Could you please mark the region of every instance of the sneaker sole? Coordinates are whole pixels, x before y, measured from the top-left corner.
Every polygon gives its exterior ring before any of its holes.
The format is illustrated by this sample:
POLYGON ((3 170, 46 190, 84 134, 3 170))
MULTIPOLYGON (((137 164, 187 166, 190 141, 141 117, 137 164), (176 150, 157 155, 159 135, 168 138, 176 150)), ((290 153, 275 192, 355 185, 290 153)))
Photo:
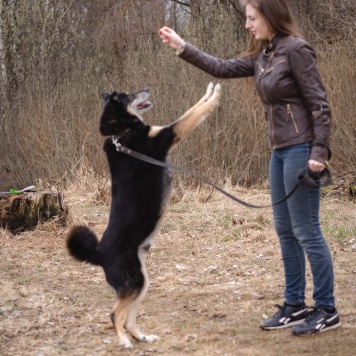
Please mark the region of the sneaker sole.
POLYGON ((305 319, 300 319, 302 320, 299 320, 285 324, 278 326, 269 327, 267 326, 261 326, 260 324, 260 328, 264 330, 271 330, 282 329, 290 327, 301 324, 305 319))
POLYGON ((335 329, 336 328, 340 326, 341 326, 341 322, 340 322, 336 324, 325 328, 321 330, 314 330, 309 332, 303 333, 296 333, 292 331, 293 335, 298 336, 307 336, 312 334, 316 334, 324 332, 335 329))

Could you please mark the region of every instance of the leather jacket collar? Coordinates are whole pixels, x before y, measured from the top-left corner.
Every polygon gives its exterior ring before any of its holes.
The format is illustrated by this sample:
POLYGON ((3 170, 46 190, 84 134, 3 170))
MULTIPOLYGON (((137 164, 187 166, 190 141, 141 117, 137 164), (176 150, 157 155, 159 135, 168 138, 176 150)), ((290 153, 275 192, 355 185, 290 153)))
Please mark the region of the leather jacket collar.
POLYGON ((281 32, 277 32, 270 41, 266 41, 265 45, 262 48, 263 55, 268 57, 274 50, 280 38, 287 36, 287 35, 281 32))

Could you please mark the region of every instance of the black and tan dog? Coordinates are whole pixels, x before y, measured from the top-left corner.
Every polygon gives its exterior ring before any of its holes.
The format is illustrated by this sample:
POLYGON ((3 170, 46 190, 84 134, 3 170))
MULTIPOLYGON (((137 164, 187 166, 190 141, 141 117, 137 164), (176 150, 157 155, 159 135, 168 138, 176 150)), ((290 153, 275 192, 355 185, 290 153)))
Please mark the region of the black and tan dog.
POLYGON ((112 201, 108 226, 101 240, 86 226, 74 226, 67 237, 67 246, 71 255, 78 260, 102 266, 105 272, 107 281, 115 290, 117 297, 111 316, 119 340, 119 344, 126 348, 133 347, 125 332, 125 330, 139 341, 150 342, 160 338, 154 335, 145 336, 136 329, 137 310, 148 288, 148 280, 145 265, 145 257, 150 247, 153 238, 159 230, 167 205, 171 189, 172 171, 167 168, 149 164, 119 152, 116 147, 118 143, 130 149, 166 163, 168 153, 209 115, 218 104, 221 88, 219 84, 210 83, 202 99, 177 120, 168 126, 150 126, 144 123, 140 115, 152 106, 148 100, 149 92, 145 89, 135 94, 117 93, 104 93, 105 104, 100 123, 100 132, 106 136, 113 136, 106 139, 104 146, 108 161, 112 183, 112 201))

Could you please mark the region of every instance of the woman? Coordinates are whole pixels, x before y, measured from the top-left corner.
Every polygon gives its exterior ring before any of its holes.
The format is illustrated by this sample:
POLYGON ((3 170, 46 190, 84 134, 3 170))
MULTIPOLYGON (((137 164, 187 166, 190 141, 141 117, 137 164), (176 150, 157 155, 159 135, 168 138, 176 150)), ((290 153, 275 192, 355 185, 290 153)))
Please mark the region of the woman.
MULTIPOLYGON (((254 76, 256 88, 264 107, 268 124, 268 137, 272 150, 269 175, 272 204, 285 196, 296 183, 297 176, 296 172, 307 167, 316 175, 320 174, 327 166, 330 155, 329 142, 331 114, 324 87, 316 63, 315 53, 310 44, 302 39, 297 26, 292 17, 285 0, 248 0, 243 2, 246 14, 246 28, 250 33, 250 39, 246 53, 239 58, 224 60, 216 58, 204 53, 185 41, 170 28, 164 27, 158 30, 163 42, 170 45, 182 59, 218 78, 237 78, 254 76)), ((335 307, 333 265, 330 251, 320 229, 319 219, 320 189, 300 186, 287 202, 274 206, 273 211, 275 228, 280 241, 285 274, 284 304, 278 307, 276 314, 261 323, 260 327, 265 330, 278 329, 293 326, 292 333, 296 335, 302 335, 321 332, 333 329, 340 325, 339 315, 335 307), (316 303, 310 312, 305 303, 305 253, 308 257, 313 277, 314 289, 313 298, 316 303)))

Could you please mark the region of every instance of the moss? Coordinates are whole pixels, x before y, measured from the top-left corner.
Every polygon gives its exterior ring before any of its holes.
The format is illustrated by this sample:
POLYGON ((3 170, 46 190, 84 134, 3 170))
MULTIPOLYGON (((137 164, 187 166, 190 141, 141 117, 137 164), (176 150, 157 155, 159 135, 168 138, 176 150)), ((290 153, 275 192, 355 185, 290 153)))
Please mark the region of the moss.
POLYGON ((0 223, 2 227, 5 227, 13 233, 17 233, 34 228, 39 222, 46 221, 54 217, 60 217, 63 222, 65 219, 66 213, 63 206, 62 197, 60 193, 42 192, 38 192, 34 193, 26 193, 14 196, 9 196, 5 199, 2 199, 2 210, 0 223))

